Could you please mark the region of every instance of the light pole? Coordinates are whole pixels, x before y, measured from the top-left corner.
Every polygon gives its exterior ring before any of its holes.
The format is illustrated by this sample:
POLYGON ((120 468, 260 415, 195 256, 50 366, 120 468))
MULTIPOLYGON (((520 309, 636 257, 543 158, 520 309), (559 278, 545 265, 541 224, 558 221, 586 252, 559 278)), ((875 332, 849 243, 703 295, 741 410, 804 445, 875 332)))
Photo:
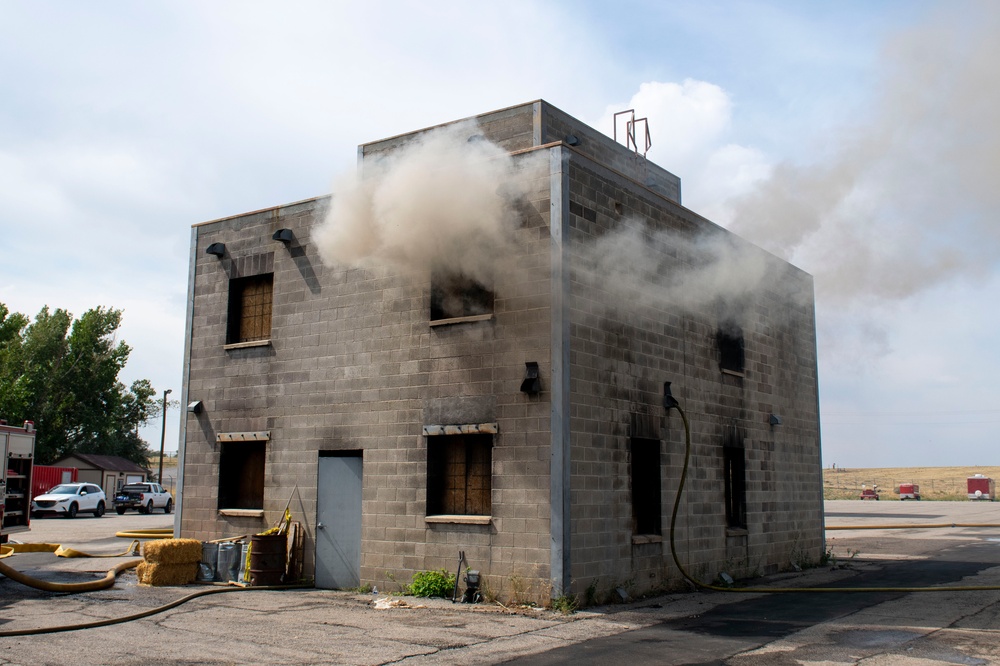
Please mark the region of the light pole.
POLYGON ((173 391, 170 389, 166 389, 163 394, 162 415, 162 421, 161 440, 159 466, 158 479, 158 483, 162 485, 163 463, 165 437, 167 402, 167 396, 173 391))

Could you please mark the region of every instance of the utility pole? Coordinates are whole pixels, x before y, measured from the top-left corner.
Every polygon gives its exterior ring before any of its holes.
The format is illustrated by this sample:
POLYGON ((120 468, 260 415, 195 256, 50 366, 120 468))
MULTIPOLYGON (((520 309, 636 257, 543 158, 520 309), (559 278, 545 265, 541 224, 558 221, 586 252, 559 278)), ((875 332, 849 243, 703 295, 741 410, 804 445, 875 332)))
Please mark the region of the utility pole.
POLYGON ((170 389, 165 389, 163 395, 162 416, 161 444, 160 449, 159 470, 157 480, 161 486, 163 483, 162 477, 163 473, 163 462, 165 438, 167 403, 167 396, 173 391, 170 389))

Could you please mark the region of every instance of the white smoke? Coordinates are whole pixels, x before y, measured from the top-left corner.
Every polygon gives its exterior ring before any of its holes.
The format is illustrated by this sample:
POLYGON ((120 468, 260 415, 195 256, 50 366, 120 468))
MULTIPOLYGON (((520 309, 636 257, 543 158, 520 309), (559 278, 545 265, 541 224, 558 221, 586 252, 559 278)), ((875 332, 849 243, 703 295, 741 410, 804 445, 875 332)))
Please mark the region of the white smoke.
MULTIPOLYGON (((961 13, 944 6, 921 23, 897 32, 886 45, 875 67, 879 77, 870 101, 857 113, 843 112, 840 128, 796 138, 798 144, 811 147, 811 161, 775 161, 757 148, 736 143, 730 135, 734 107, 724 89, 702 82, 644 83, 628 103, 614 105, 613 110, 635 108, 638 116, 648 116, 653 142, 650 158, 684 178, 684 201, 693 209, 815 276, 818 325, 825 356, 835 355, 840 363, 889 352, 891 344, 886 329, 894 312, 914 297, 928 297, 944 286, 980 281, 1000 264, 1000 225, 995 221, 1000 192, 994 181, 1000 161, 1000 76, 995 65, 1000 56, 1000 4, 983 1, 964 3, 961 13)), ((613 124, 609 113, 597 126, 609 133, 613 124)))
POLYGON ((812 164, 781 163, 747 195, 732 200, 733 230, 798 264, 816 276, 818 297, 827 307, 856 302, 889 302, 910 297, 953 279, 978 279, 1000 260, 1000 225, 995 221, 1000 196, 994 177, 1000 164, 1000 80, 995 63, 1000 61, 1000 4, 973 1, 960 12, 945 11, 931 21, 898 34, 885 48, 881 63, 882 80, 871 106, 825 141, 838 149, 812 164))
POLYGON ((677 312, 704 312, 711 308, 720 319, 738 316, 739 310, 765 290, 776 291, 798 303, 808 302, 812 295, 809 289, 804 292, 792 291, 803 288, 802 282, 781 280, 782 273, 774 257, 724 233, 703 233, 693 236, 673 230, 651 228, 642 218, 623 219, 616 228, 595 241, 577 248, 571 263, 574 278, 589 299, 602 301, 607 308, 623 305, 629 308, 640 306, 677 312))
MULTIPOLYGON (((518 203, 533 191, 548 192, 547 152, 512 157, 502 148, 482 138, 475 123, 464 122, 430 130, 383 154, 368 154, 360 170, 338 179, 326 217, 312 234, 323 262, 331 266, 367 267, 384 266, 417 276, 442 268, 488 284, 500 261, 517 255, 513 244, 523 216, 518 203), (534 179, 545 178, 540 188, 534 179)), ((695 310, 738 302, 767 284, 775 288, 773 256, 717 233, 695 237, 672 231, 651 229, 645 221, 634 217, 621 220, 617 227, 593 242, 576 247, 570 264, 574 279, 607 308, 641 299, 651 307, 695 310)))
POLYGON ((386 154, 366 157, 361 170, 338 179, 327 216, 312 235, 324 264, 335 266, 390 266, 412 276, 441 268, 487 283, 498 259, 507 255, 521 221, 518 206, 548 162, 531 154, 514 158, 503 149, 483 138, 474 122, 464 122, 436 128, 418 136, 386 154))

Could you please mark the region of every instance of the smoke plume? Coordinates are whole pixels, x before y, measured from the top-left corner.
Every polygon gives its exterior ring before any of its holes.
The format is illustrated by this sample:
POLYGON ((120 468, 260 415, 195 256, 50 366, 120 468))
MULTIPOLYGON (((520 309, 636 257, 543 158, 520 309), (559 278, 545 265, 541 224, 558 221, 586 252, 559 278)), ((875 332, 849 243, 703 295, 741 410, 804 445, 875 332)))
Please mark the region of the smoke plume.
MULTIPOLYGON (((532 180, 547 176, 547 155, 540 153, 511 157, 504 149, 482 138, 474 123, 461 123, 434 129, 381 156, 368 155, 360 170, 338 180, 326 218, 312 234, 323 262, 329 266, 390 267, 418 277, 441 267, 488 284, 504 257, 515 256, 515 231, 522 222, 517 203, 538 186, 532 180)), ((610 310, 622 303, 642 302, 651 307, 695 310, 738 302, 766 284, 776 289, 776 278, 766 253, 716 233, 695 238, 674 232, 651 230, 643 219, 623 219, 617 228, 591 243, 576 247, 570 264, 574 278, 591 300, 610 310)))
POLYGON ((1000 7, 994 3, 969 3, 961 13, 946 9, 947 14, 897 35, 882 52, 882 77, 874 103, 834 136, 824 136, 825 143, 837 147, 810 164, 781 163, 751 193, 732 202, 733 230, 815 274, 818 298, 826 307, 883 303, 907 298, 953 279, 977 279, 1000 261, 1000 228, 995 219, 1000 193, 995 181, 1000 159, 1000 76, 995 65, 1000 59, 1000 7))
POLYGON ((326 265, 355 267, 390 266, 409 275, 419 275, 442 267, 488 284, 498 258, 507 255, 520 220, 516 205, 528 193, 543 164, 538 156, 526 155, 515 159, 500 147, 484 139, 474 123, 464 122, 430 130, 384 155, 367 157, 358 172, 343 177, 335 184, 332 201, 324 222, 312 233, 322 259, 326 265))
POLYGON ((739 319, 742 308, 764 290, 778 292, 797 303, 807 303, 813 293, 790 291, 802 288, 801 283, 781 279, 782 274, 773 256, 731 236, 717 233, 704 233, 694 237, 673 230, 653 229, 641 218, 623 219, 617 228, 591 243, 577 249, 571 264, 574 279, 589 299, 601 302, 609 309, 624 304, 631 308, 637 305, 676 312, 704 312, 710 309, 722 320, 729 318, 739 319))

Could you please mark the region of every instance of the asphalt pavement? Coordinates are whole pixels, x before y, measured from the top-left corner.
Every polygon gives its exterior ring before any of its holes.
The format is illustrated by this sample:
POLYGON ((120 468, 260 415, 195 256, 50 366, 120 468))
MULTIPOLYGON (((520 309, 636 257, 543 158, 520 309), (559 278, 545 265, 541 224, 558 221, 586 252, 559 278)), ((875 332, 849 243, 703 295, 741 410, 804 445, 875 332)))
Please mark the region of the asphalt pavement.
MULTIPOLYGON (((386 596, 311 589, 280 591, 243 590, 201 597, 148 618, 107 627, 0 639, 0 664, 250 664, 385 664, 554 663, 769 664, 841 663, 888 664, 1000 664, 1000 590, 986 590, 903 593, 883 590, 897 586, 1000 587, 1000 527, 950 527, 963 524, 1000 525, 1000 503, 843 501, 826 503, 828 526, 914 525, 903 529, 853 529, 828 532, 831 565, 749 581, 754 587, 875 587, 880 591, 778 594, 728 592, 684 592, 565 614, 538 609, 509 609, 496 604, 467 605, 401 596, 403 605, 380 610, 374 602, 386 596), (922 530, 916 525, 950 525, 922 530)), ((172 602, 207 585, 161 588, 140 587, 129 571, 109 590, 76 595, 43 593, 0 578, 0 632, 58 626, 83 621, 119 617, 172 602)), ((122 529, 172 526, 172 516, 157 514, 34 520, 28 541, 55 542, 90 552, 116 553, 128 544, 112 535, 122 529)), ((123 558, 59 560, 44 553, 7 558, 12 566, 46 576, 84 579, 100 575, 123 558)))

